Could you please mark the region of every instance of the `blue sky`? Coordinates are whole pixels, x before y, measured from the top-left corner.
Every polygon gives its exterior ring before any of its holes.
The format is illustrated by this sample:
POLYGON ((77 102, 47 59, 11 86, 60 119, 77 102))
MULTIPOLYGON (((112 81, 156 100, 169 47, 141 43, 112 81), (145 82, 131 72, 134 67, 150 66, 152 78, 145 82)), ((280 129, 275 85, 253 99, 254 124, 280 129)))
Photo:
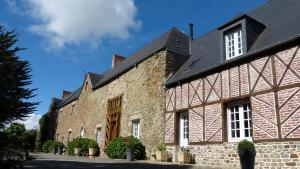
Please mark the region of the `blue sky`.
POLYGON ((41 102, 35 114, 42 114, 47 112, 50 101, 52 97, 61 97, 62 90, 73 90, 79 87, 82 83, 85 71, 100 73, 111 67, 111 55, 116 54, 128 56, 144 45, 172 27, 176 27, 184 32, 188 33, 188 22, 194 23, 194 36, 198 37, 230 19, 239 13, 248 11, 267 1, 265 0, 211 0, 207 1, 191 0, 187 1, 177 0, 168 1, 156 0, 128 0, 92 1, 78 0, 76 4, 71 4, 66 0, 26 0, 0 0, 0 23, 5 25, 8 30, 16 29, 18 36, 18 41, 17 46, 27 48, 27 50, 20 52, 19 56, 23 59, 29 60, 32 68, 33 81, 32 88, 38 88, 37 95, 33 100, 41 102))

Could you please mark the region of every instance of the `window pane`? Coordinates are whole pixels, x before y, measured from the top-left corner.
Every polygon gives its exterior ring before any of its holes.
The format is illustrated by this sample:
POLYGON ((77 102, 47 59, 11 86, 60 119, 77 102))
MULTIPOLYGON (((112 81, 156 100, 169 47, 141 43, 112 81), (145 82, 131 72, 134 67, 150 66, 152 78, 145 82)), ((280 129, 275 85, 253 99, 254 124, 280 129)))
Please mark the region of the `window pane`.
POLYGON ((243 109, 246 110, 247 110, 248 105, 247 104, 243 104, 243 109))
POLYGON ((249 130, 247 128, 245 131, 245 137, 249 137, 249 130))
POLYGON ((239 114, 237 113, 234 115, 236 116, 236 120, 239 120, 239 114))
POLYGON ((236 128, 239 129, 240 127, 238 120, 236 123, 236 128))
POLYGON ((231 119, 233 122, 234 118, 234 114, 231 114, 231 119))
POLYGON ((237 138, 241 137, 240 136, 240 130, 237 130, 237 138))
POLYGON ((237 104, 235 107, 235 112, 238 112, 239 110, 239 106, 237 104))
POLYGON ((234 122, 231 122, 231 129, 235 129, 235 127, 234 122))
POLYGON ((235 131, 234 130, 230 133, 232 134, 232 138, 235 138, 235 131))
POLYGON ((244 121, 244 127, 247 128, 248 128, 248 121, 244 121))
POLYGON ((246 111, 244 111, 244 119, 248 119, 248 112, 246 111))

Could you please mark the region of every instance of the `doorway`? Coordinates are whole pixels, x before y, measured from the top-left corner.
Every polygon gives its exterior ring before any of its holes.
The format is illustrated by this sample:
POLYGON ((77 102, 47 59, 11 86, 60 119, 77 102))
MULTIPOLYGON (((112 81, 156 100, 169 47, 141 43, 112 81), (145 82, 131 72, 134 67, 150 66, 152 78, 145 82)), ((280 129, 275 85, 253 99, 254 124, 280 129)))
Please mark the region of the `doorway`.
POLYGON ((183 112, 179 114, 179 136, 178 134, 179 138, 179 146, 182 147, 187 147, 188 145, 189 129, 188 112, 183 112))

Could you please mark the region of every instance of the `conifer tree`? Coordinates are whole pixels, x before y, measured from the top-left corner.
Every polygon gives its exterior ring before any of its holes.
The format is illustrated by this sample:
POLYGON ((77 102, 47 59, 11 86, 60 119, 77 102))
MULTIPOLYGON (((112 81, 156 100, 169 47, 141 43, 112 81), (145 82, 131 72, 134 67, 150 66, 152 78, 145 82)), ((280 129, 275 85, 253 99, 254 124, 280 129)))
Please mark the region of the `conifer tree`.
POLYGON ((6 124, 15 120, 25 118, 29 114, 33 113, 38 103, 30 101, 28 100, 35 96, 34 92, 37 89, 31 89, 27 86, 32 83, 30 74, 32 70, 28 61, 22 60, 15 54, 19 51, 24 49, 18 47, 14 47, 17 41, 16 35, 15 31, 7 31, 4 26, 0 25, 0 129, 6 124))

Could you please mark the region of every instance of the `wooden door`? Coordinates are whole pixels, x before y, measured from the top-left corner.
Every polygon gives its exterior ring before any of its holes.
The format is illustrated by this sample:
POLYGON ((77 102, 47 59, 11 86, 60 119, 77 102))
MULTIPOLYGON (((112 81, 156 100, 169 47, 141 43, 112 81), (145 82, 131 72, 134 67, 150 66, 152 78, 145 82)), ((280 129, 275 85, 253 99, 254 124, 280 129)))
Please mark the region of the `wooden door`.
POLYGON ((122 96, 119 96, 108 100, 108 110, 106 123, 105 140, 105 146, 112 140, 118 137, 120 132, 120 119, 122 107, 122 96))

